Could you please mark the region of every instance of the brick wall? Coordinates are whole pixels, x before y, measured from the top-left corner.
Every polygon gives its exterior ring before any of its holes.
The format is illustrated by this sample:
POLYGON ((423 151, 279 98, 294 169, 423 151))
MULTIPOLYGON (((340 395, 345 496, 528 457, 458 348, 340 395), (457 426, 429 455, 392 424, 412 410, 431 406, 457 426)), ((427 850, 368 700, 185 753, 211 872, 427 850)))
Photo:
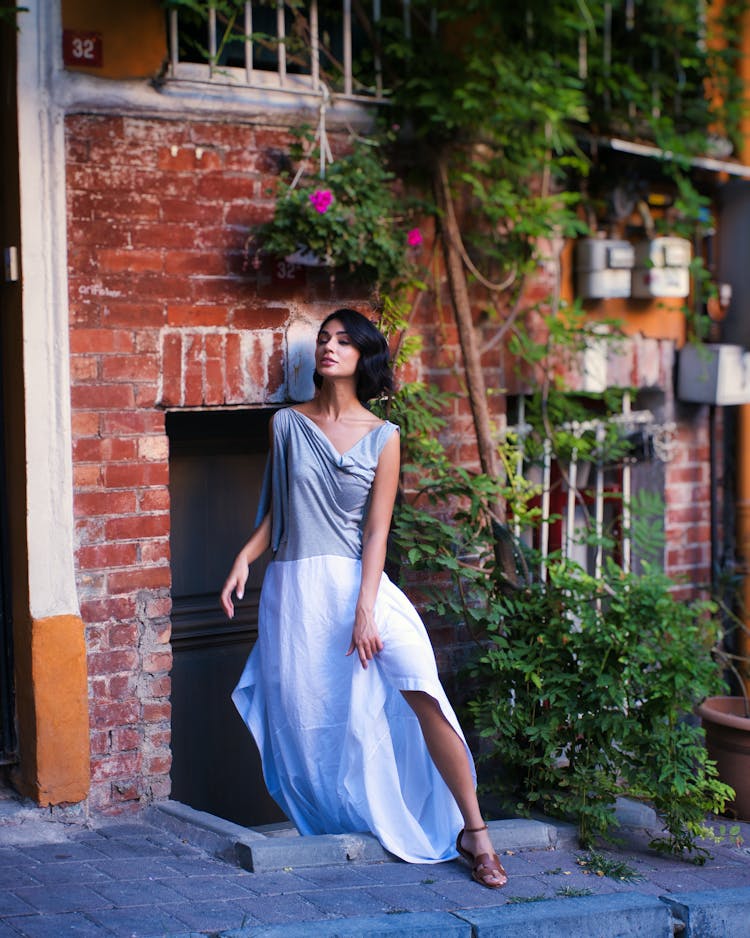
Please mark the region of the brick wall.
POLYGON ((170 760, 170 596, 168 439, 165 434, 165 408, 252 405, 285 399, 283 357, 287 327, 296 314, 320 316, 315 300, 292 310, 277 294, 289 295, 272 277, 260 291, 245 267, 244 247, 248 226, 269 215, 276 155, 289 139, 246 126, 74 115, 67 122, 71 378, 77 577, 89 652, 92 769, 91 807, 113 810, 168 793, 170 760))
MULTIPOLYGON (((164 409, 267 405, 289 399, 297 335, 304 339, 336 304, 362 302, 345 282, 331 284, 326 273, 247 266, 244 248, 249 227, 272 213, 274 182, 289 136, 250 125, 74 114, 66 121, 71 375, 77 579, 89 651, 92 773, 91 807, 115 812, 168 794, 170 761, 170 649, 169 464, 164 409)), ((669 469, 670 524, 681 532, 667 559, 671 569, 689 572, 706 561, 695 542, 704 533, 707 496, 704 431, 687 429, 682 440, 692 452, 669 469), (700 453, 693 445, 693 432, 702 439, 700 453)), ((446 303, 423 302, 414 319, 426 342, 421 361, 411 366, 409 377, 423 377, 452 392, 463 390, 460 347, 446 303)), ((446 437, 455 461, 474 468, 478 457, 467 400, 459 396, 446 437)), ((513 375, 499 348, 485 355, 485 373, 498 419, 502 413, 502 390, 512 388, 513 375)), ((461 661, 464 636, 441 623, 431 624, 440 664, 448 671, 461 661)), ((642 347, 642 363, 629 358, 627 368, 646 383, 664 381, 663 354, 642 347)))

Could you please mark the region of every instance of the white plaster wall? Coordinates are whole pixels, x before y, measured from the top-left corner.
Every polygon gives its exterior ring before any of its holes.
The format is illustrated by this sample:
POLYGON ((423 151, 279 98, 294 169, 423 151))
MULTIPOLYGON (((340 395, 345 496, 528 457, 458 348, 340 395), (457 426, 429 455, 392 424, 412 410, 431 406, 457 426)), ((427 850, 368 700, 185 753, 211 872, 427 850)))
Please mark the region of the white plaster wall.
POLYGON ((21 223, 21 253, 26 444, 27 510, 30 610, 34 618, 78 612, 73 559, 73 520, 66 247, 65 178, 63 112, 52 103, 51 90, 60 71, 61 26, 58 2, 27 0, 28 12, 19 13, 18 62, 18 117, 21 223))

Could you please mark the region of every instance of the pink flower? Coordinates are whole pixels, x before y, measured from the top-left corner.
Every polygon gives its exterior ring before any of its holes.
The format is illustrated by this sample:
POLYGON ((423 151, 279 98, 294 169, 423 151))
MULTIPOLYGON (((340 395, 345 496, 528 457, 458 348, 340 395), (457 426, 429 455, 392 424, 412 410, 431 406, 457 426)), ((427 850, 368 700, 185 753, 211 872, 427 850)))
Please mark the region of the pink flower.
POLYGON ((331 191, 327 189, 317 189, 309 195, 310 201, 317 212, 323 214, 327 211, 333 201, 333 195, 331 191))
POLYGON ((422 244, 423 240, 423 236, 418 228, 415 228, 410 230, 407 234, 407 244, 411 247, 416 247, 422 244))

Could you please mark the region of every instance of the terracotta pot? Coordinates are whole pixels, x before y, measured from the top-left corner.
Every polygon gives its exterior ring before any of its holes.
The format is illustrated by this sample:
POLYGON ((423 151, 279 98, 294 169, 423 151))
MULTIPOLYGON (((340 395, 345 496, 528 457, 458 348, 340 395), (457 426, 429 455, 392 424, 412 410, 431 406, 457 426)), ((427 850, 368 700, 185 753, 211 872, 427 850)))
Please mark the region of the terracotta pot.
POLYGON ((735 789, 736 797, 728 808, 739 820, 750 821, 750 717, 745 716, 745 700, 741 697, 718 696, 706 698, 697 710, 706 734, 706 744, 710 758, 716 762, 720 779, 735 789))

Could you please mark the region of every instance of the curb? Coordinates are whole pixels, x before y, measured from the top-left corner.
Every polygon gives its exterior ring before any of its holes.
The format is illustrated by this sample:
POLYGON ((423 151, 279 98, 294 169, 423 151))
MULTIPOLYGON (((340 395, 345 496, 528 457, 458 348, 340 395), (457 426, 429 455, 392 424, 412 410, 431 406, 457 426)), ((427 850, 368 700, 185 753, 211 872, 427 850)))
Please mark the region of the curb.
MULTIPOLYGON (((375 863, 396 860, 371 833, 356 833, 299 837, 296 833, 284 832, 285 836, 263 834, 257 830, 238 825, 174 801, 166 801, 152 805, 148 810, 150 819, 159 825, 224 859, 238 864, 250 872, 271 872, 284 870, 345 864, 352 861, 375 863)), ((577 845, 575 825, 552 823, 519 818, 488 822, 489 831, 494 847, 498 852, 560 849, 577 845)))
POLYGON ((513 938, 672 938, 677 933, 683 938, 750 938, 750 887, 658 897, 638 893, 555 899, 524 905, 507 905, 495 909, 465 910, 448 913, 417 912, 270 926, 256 926, 219 932, 216 938, 392 938, 395 934, 402 938, 513 938))

